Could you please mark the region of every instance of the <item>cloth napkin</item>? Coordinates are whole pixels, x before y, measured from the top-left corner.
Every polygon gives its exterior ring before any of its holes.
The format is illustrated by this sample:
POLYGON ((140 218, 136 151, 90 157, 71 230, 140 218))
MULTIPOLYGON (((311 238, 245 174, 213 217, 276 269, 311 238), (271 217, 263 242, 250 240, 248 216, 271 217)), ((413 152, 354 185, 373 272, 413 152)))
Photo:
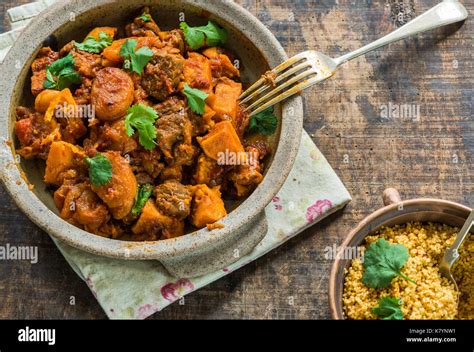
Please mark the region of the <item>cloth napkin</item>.
MULTIPOLYGON (((265 210, 269 226, 267 234, 251 253, 232 265, 216 272, 196 278, 176 278, 171 276, 158 261, 126 261, 101 257, 79 250, 53 239, 59 249, 73 269, 87 284, 110 319, 144 319, 190 293, 238 269, 271 251, 310 226, 343 207, 351 200, 350 195, 332 168, 304 130, 298 155, 294 166, 285 184, 265 210)), ((7 13, 12 31, 0 35, 0 63, 10 46, 14 43, 22 29, 31 19, 56 0, 43 0, 11 9, 7 13)))

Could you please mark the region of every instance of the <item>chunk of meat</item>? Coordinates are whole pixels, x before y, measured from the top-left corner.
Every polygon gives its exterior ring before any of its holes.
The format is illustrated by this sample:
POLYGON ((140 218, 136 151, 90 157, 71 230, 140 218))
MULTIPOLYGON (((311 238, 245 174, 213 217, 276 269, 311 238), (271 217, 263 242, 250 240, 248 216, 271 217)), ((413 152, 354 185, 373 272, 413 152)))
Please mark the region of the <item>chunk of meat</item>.
POLYGON ((193 178, 196 184, 205 184, 212 187, 222 184, 225 170, 223 166, 218 165, 216 161, 208 157, 204 154, 201 154, 198 159, 195 172, 193 178))
POLYGON ((220 187, 209 188, 207 185, 196 185, 198 186, 193 186, 194 194, 191 218, 192 224, 198 228, 202 228, 209 224, 212 224, 228 215, 221 197, 220 187))
POLYGON ((210 132, 205 137, 197 137, 197 140, 205 154, 210 158, 216 160, 222 159, 223 156, 233 153, 235 156, 239 156, 243 155, 245 151, 239 138, 231 121, 223 121, 216 124, 210 132))
POLYGON ((260 163, 260 155, 259 150, 253 147, 248 147, 247 150, 248 159, 248 163, 244 165, 240 165, 229 174, 229 178, 233 183, 235 187, 237 196, 240 197, 244 197, 248 195, 261 183, 263 179, 262 170, 262 166, 260 163))
POLYGON ((76 185, 62 185, 54 194, 54 200, 57 207, 60 211, 61 218, 73 224, 73 225, 82 227, 87 231, 95 233, 101 226, 106 224, 110 217, 109 213, 106 207, 100 200, 87 183, 81 183, 76 185))
POLYGON ((215 112, 217 117, 223 120, 230 119, 235 120, 237 113, 238 99, 242 93, 242 84, 235 82, 223 76, 215 86, 215 94, 211 94, 206 100, 209 105, 215 112))
POLYGON ((21 108, 17 108, 17 113, 21 119, 15 122, 15 133, 20 143, 21 148, 16 150, 18 154, 27 159, 38 157, 42 159, 46 159, 52 142, 61 140, 61 135, 59 125, 54 120, 50 121, 45 121, 44 115, 39 113, 32 113, 25 115, 23 114, 29 111, 21 108))
POLYGON ((160 29, 152 17, 150 13, 150 9, 146 6, 142 11, 141 15, 134 19, 133 23, 129 24, 125 27, 126 37, 141 37, 156 36, 160 33, 160 29))
POLYGON ((183 169, 181 165, 172 165, 166 167, 161 171, 160 178, 160 182, 165 182, 171 180, 177 181, 180 182, 183 180, 183 169))
POLYGON ((62 141, 56 141, 51 144, 51 146, 46 163, 45 175, 44 179, 46 183, 58 186, 62 185, 65 179, 73 179, 77 178, 81 175, 86 175, 85 165, 84 165, 83 160, 86 156, 83 150, 78 146, 62 141))
POLYGON ((134 85, 132 79, 122 70, 117 68, 107 67, 98 72, 92 87, 91 98, 91 102, 95 109, 96 115, 100 120, 107 121, 115 120, 126 115, 128 109, 133 102, 134 96, 134 85))
POLYGON ((194 88, 199 89, 209 94, 211 93, 213 86, 212 75, 210 61, 204 56, 198 53, 190 52, 188 55, 188 59, 186 59, 184 67, 184 80, 190 87, 194 88))
MULTIPOLYGON (((161 155, 160 151, 156 148, 152 150, 146 150, 140 146, 130 154, 130 163, 135 174, 139 175, 144 173, 148 175, 151 179, 151 181, 159 176, 165 166, 161 159, 161 155)), ((138 182, 141 184, 150 182, 138 182)))
POLYGON ((203 51, 203 55, 210 59, 210 64, 213 78, 217 78, 226 77, 231 78, 240 77, 240 73, 238 69, 234 66, 228 56, 225 54, 223 49, 218 47, 211 47, 203 51))
POLYGON ((163 101, 169 97, 173 93, 177 92, 178 87, 183 78, 183 69, 185 61, 179 50, 172 48, 166 47, 162 49, 155 49, 153 58, 145 67, 141 83, 142 86, 148 95, 160 101, 163 101))
POLYGON ((233 120, 234 126, 239 137, 240 138, 242 139, 249 126, 250 120, 249 114, 242 109, 240 105, 237 107, 237 111, 236 118, 233 120))
POLYGON ((192 193, 188 187, 176 181, 169 181, 155 187, 153 194, 155 196, 157 208, 166 215, 173 217, 179 220, 183 220, 190 214, 190 210, 192 198, 192 193))
POLYGON ((109 151, 102 154, 108 158, 112 165, 112 179, 105 185, 98 187, 92 185, 92 188, 104 202, 108 207, 113 217, 118 220, 122 219, 129 214, 135 202, 135 198, 137 193, 137 181, 131 167, 125 158, 122 157, 119 152, 109 151))
POLYGON ((31 85, 31 93, 35 96, 42 92, 45 88, 44 87, 44 83, 46 79, 46 66, 51 64, 59 59, 59 53, 54 51, 50 47, 41 48, 36 58, 33 62, 31 66, 32 70, 31 85))
POLYGON ((97 74, 102 68, 102 57, 98 54, 88 52, 77 49, 73 49, 71 53, 74 59, 76 71, 83 77, 91 78, 95 78, 97 74))

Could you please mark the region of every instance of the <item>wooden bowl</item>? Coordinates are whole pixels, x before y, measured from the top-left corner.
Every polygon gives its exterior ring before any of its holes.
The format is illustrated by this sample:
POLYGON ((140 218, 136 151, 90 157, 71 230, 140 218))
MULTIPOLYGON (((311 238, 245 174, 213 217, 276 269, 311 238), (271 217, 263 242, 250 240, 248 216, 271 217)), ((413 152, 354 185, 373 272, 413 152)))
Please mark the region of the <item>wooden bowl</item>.
POLYGON ((349 267, 352 259, 338 259, 346 248, 356 248, 362 245, 366 236, 372 235, 383 226, 393 226, 415 221, 424 222, 434 222, 443 223, 451 226, 462 227, 471 211, 469 207, 453 202, 444 200, 425 198, 402 201, 397 190, 390 188, 384 191, 383 195, 384 207, 372 213, 359 223, 349 234, 338 251, 338 254, 332 267, 329 280, 329 304, 331 317, 334 319, 345 319, 342 300, 343 288, 345 278, 344 274, 344 270, 349 267))

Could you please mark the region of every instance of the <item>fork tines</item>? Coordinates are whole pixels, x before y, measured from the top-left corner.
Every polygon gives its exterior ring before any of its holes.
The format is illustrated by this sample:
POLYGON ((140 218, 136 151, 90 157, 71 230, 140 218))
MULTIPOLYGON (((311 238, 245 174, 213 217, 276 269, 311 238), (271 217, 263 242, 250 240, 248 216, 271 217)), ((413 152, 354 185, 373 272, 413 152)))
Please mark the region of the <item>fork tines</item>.
POLYGON ((314 66, 314 63, 310 61, 306 53, 300 53, 284 62, 266 74, 245 91, 239 98, 241 104, 249 105, 244 110, 252 116, 301 91, 311 85, 317 82, 317 72, 314 66))

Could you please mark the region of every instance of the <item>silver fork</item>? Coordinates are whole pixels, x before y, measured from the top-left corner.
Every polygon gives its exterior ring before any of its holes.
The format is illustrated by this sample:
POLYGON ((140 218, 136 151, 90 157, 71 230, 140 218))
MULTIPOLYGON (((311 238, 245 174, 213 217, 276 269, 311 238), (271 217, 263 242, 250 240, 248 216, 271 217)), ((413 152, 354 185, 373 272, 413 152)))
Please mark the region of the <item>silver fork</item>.
POLYGON ((465 20, 468 15, 467 10, 456 0, 445 0, 436 6, 389 34, 359 49, 335 59, 331 58, 324 54, 312 50, 303 52, 285 61, 270 72, 274 76, 270 83, 268 78, 262 77, 242 94, 239 99, 241 104, 245 106, 244 110, 252 116, 303 90, 331 77, 340 65, 366 53, 391 43, 413 35, 443 26, 465 20))

